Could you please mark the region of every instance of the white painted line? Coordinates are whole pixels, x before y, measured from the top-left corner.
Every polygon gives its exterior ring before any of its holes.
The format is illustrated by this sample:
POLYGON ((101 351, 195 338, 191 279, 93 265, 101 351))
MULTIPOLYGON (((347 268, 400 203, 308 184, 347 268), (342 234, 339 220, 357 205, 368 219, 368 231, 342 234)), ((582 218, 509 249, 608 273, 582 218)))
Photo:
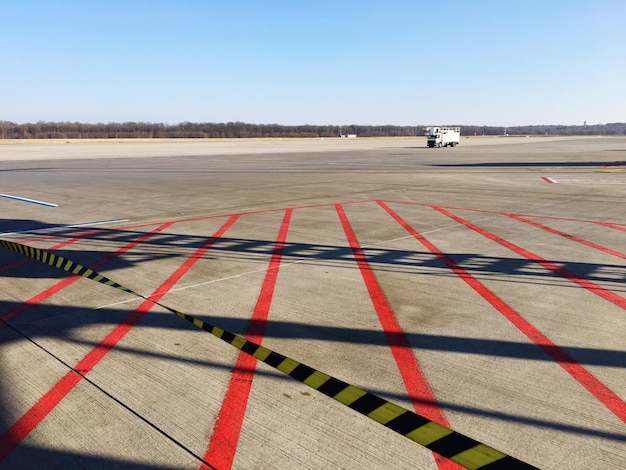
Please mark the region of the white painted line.
MULTIPOLYGON (((171 288, 168 293, 178 292, 232 279, 260 273, 268 271, 264 268, 253 270, 233 275, 211 280, 183 286, 171 288)), ((379 246, 384 246, 388 243, 414 238, 412 234, 379 242, 374 245, 363 245, 363 248, 366 248, 381 245, 379 246)), ((126 300, 114 302, 96 307, 96 310, 115 306, 133 302, 137 302, 142 300, 135 297, 126 300)), ((293 265, 309 261, 307 258, 289 262, 281 262, 280 267, 283 268, 293 265)), ((424 235, 452 228, 458 227, 460 224, 457 223, 444 227, 421 233, 424 235)), ((493 216, 489 216, 479 220, 488 220, 499 217, 497 214, 493 216)), ((158 292, 146 297, 148 299, 159 294, 158 292)))
POLYGON ((569 184, 588 184, 611 185, 622 185, 626 184, 626 180, 620 179, 613 179, 577 178, 560 178, 557 181, 555 178, 545 177, 541 178, 550 183, 569 184))
POLYGON ((36 200, 22 197, 5 194, 0 194, 0 197, 31 203, 45 206, 50 207, 58 207, 58 205, 51 203, 36 200))
MULTIPOLYGON (((177 292, 202 286, 223 281, 268 271, 265 269, 258 269, 217 279, 213 279, 208 281, 188 285, 170 289, 167 293, 177 292)), ((106 308, 123 304, 143 300, 136 298, 130 298, 130 299, 103 305, 95 308, 98 309, 106 308)), ((292 264, 300 263, 307 260, 300 260, 289 263, 281 263, 281 267, 292 264)), ((154 296, 160 295, 159 291, 145 297, 148 299, 154 296)))
POLYGON ((107 220, 65 225, 54 226, 35 229, 19 231, 7 232, 0 232, 0 235, 7 235, 18 234, 31 233, 59 229, 70 228, 74 228, 99 225, 120 222, 128 221, 130 219, 110 219, 112 220, 107 220))

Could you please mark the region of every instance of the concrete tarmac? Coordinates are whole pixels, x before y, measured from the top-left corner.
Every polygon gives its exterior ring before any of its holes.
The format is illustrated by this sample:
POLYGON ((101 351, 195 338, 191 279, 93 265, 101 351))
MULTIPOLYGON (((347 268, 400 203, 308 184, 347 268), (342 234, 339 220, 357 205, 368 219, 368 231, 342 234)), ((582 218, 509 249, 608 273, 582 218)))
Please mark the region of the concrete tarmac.
MULTIPOLYGON (((49 250, 87 266, 154 300, 256 341, 276 351, 425 416, 529 464, 546 469, 626 469, 626 137, 547 137, 465 137, 457 148, 428 149, 423 138, 373 139, 310 139, 137 142, 4 142, 0 147, 0 237, 49 250)), ((0 468, 70 468, 193 469, 197 468, 274 469, 441 469, 456 468, 419 445, 264 364, 241 357, 238 350, 158 307, 128 294, 0 249, 0 468)))

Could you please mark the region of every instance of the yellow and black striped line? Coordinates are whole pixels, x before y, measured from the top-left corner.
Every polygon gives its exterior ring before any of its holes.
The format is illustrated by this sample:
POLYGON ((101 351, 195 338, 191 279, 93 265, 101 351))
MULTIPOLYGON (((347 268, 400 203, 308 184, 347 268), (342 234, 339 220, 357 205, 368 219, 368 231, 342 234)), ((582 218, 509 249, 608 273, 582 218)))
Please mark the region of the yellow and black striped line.
MULTIPOLYGON (((411 411, 292 359, 223 329, 154 301, 152 302, 219 338, 227 343, 316 390, 324 394, 417 443, 468 469, 494 470, 525 469, 536 468, 528 464, 430 420, 411 411)), ((81 276, 126 292, 146 300, 150 299, 96 272, 70 260, 41 249, 0 239, 0 247, 13 251, 73 274, 81 276)))

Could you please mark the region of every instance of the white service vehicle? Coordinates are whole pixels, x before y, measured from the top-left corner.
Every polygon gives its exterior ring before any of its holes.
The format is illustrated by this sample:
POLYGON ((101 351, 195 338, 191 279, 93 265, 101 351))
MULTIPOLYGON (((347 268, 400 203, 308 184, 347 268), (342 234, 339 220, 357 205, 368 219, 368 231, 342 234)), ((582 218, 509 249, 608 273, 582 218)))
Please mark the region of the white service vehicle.
POLYGON ((443 147, 450 146, 454 147, 460 143, 460 127, 450 127, 434 126, 432 127, 428 127, 424 129, 424 133, 427 137, 427 147, 443 147))

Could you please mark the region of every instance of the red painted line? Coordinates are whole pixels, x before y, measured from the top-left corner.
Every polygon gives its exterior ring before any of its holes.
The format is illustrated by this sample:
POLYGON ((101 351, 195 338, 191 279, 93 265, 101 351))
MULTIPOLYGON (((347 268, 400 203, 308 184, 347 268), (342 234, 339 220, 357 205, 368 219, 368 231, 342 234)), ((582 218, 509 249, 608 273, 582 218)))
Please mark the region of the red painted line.
POLYGON ((564 217, 541 215, 528 214, 522 213, 514 214, 506 212, 498 211, 484 210, 443 206, 438 207, 444 207, 448 209, 485 213, 489 213, 503 215, 507 216, 514 215, 525 217, 531 217, 537 219, 545 219, 566 221, 595 224, 606 226, 611 228, 622 229, 623 231, 625 225, 594 220, 583 219, 564 217))
POLYGON ((0 273, 8 271, 28 262, 29 260, 30 259, 23 258, 9 265, 5 265, 4 267, 0 268, 0 273))
MULTIPOLYGON (((597 224, 620 230, 626 230, 626 224, 615 223, 602 221, 553 216, 519 213, 518 215, 525 217, 530 217, 540 219, 547 219, 569 221, 576 222, 597 224)), ((445 209, 465 211, 482 213, 486 213, 504 215, 508 215, 510 213, 499 211, 471 208, 451 206, 437 206, 445 209)), ((388 203, 408 205, 427 207, 432 207, 432 204, 421 203, 417 203, 409 201, 405 201, 385 200, 384 202, 388 203)))
MULTIPOLYGON (((201 216, 190 218, 174 219, 172 222, 176 223, 189 222, 204 220, 215 218, 223 218, 230 217, 234 215, 240 215, 238 216, 269 213, 278 212, 283 212, 289 210, 305 209, 334 206, 336 203, 321 203, 319 204, 314 204, 279 208, 258 210, 238 213, 229 213, 213 215, 201 216)), ((375 200, 359 200, 355 201, 342 202, 341 205, 370 203, 375 202, 375 200)), ((145 224, 119 227, 114 230, 121 230, 145 226, 146 225, 154 225, 155 223, 145 224)))
MULTIPOLYGON (((257 362, 255 358, 242 352, 238 356, 235 369, 232 375, 207 449, 204 456, 204 460, 217 468, 224 470, 232 468, 233 463, 252 385, 257 362)), ((261 344, 277 279, 285 243, 292 213, 292 209, 287 209, 282 222, 274 249, 251 320, 245 335, 246 339, 261 344)), ((207 466, 201 465, 202 470, 207 466)))
MULTIPOLYGON (((519 213, 518 215, 524 217, 530 217, 538 219, 543 219, 558 220, 575 222, 595 224, 602 225, 613 228, 620 228, 619 226, 624 224, 619 224, 613 223, 594 220, 581 219, 565 217, 550 216, 544 215, 538 215, 519 213)), ((458 209, 461 210, 470 210, 474 212, 489 212, 504 215, 510 215, 507 212, 491 211, 472 209, 458 209)), ((448 208, 451 209, 456 209, 454 208, 448 208)))
MULTIPOLYGON (((101 229, 101 231, 118 231, 138 228, 160 224, 168 222, 177 224, 178 223, 191 222, 212 219, 227 218, 237 215, 237 216, 277 212, 283 212, 287 210, 306 209, 313 208, 334 206, 335 203, 320 203, 307 205, 277 208, 235 213, 228 213, 187 218, 176 219, 158 222, 144 223, 117 227, 109 229, 101 229)), ((42 241, 58 239, 62 235, 51 235, 21 240, 20 243, 26 243, 36 241, 42 241)), ((375 200, 358 200, 342 202, 341 205, 370 203, 375 202, 375 200)), ((75 233, 68 235, 64 234, 63 237, 76 235, 75 233)))
MULTIPOLYGON (((97 232, 87 232, 74 238, 54 246, 47 250, 51 251, 57 250, 88 237, 97 232)), ((34 260, 25 257, 18 261, 0 268, 0 273, 8 271, 16 267, 34 260)), ((21 240, 20 243, 26 243, 22 241, 21 240)), ((27 243, 31 241, 30 240, 26 242, 27 243)))
POLYGON ((611 228, 626 232, 626 226, 618 224, 611 223, 605 222, 598 222, 598 224, 611 228))
MULTIPOLYGON (((239 215, 248 215, 269 213, 278 212, 283 212, 289 210, 291 211, 299 209, 306 209, 335 206, 335 203, 322 203, 318 204, 304 205, 298 206, 294 206, 287 208, 283 207, 279 208, 258 210, 239 213, 239 215)), ((176 222, 187 222, 191 221, 204 220, 208 218, 220 218, 229 216, 233 214, 222 214, 220 215, 204 216, 193 218, 176 220, 176 222)), ((369 203, 376 202, 373 200, 358 200, 356 201, 342 202, 343 205, 369 203)))
POLYGON ((542 177, 540 178, 547 182, 551 184, 557 183, 559 182, 553 179, 554 178, 546 177, 542 177))
POLYGON ((487 238, 500 244, 531 261, 536 263, 560 276, 569 280, 620 307, 626 310, 626 298, 620 296, 586 279, 580 277, 568 270, 533 253, 498 236, 479 227, 472 223, 453 214, 438 206, 430 206, 434 209, 487 238))
MULTIPOLYGON (((0 438, 0 463, 8 456, 70 392, 80 381, 82 377, 91 371, 104 357, 139 321, 174 285, 236 220, 238 216, 233 216, 190 258, 180 267, 150 296, 151 300, 146 300, 121 323, 116 327, 71 370, 62 378, 32 407, 7 430, 0 438)), ((173 224, 166 223, 161 229, 173 224)))
MULTIPOLYGON (((30 258, 23 258, 15 262, 7 265, 0 268, 0 274, 10 270, 29 262, 33 260, 30 258)), ((75 238, 72 240, 70 240, 55 246, 47 249, 51 251, 57 250, 72 243, 77 242, 81 238, 75 238)), ((23 240, 21 243, 24 244, 23 240)))
MULTIPOLYGON (((226 218, 235 215, 242 215, 240 214, 224 214, 220 215, 204 216, 192 218, 167 220, 168 221, 153 222, 129 225, 105 229, 101 229, 91 232, 92 234, 99 233, 121 232, 126 230, 161 225, 168 223, 176 224, 177 223, 202 220, 213 218, 226 218)), ((55 240, 72 236, 82 236, 80 231, 69 234, 42 236, 34 238, 29 238, 18 241, 24 244, 37 241, 55 240)))
MULTIPOLYGON (((37 294, 21 304, 9 310, 0 316, 0 321, 5 322, 12 320, 34 306, 75 282, 82 277, 78 275, 73 275, 60 281, 54 285, 37 294)), ((103 258, 90 265, 89 269, 95 270, 115 258, 131 249, 140 243, 145 241, 155 234, 163 230, 173 224, 173 222, 168 222, 158 227, 154 230, 145 234, 114 252, 109 254, 103 258)))
POLYGON ((441 251, 433 244, 420 234, 384 203, 380 200, 379 204, 401 225, 414 237, 455 273, 459 278, 463 280, 548 355, 620 419, 626 423, 626 402, 577 362, 561 348, 553 342, 535 327, 473 276, 441 251))
MULTIPOLYGON (((51 235, 47 236, 31 237, 20 240, 19 239, 19 243, 26 244, 34 242, 46 241, 53 240, 57 240, 63 238, 77 237, 81 238, 85 238, 92 235, 100 233, 110 232, 116 230, 121 230, 121 227, 114 229, 113 228, 107 229, 99 229, 88 231, 79 231, 68 234, 51 235)), ((161 225, 161 223, 151 223, 149 224, 143 224, 152 226, 161 225)))
POLYGON ((626 259, 626 254, 622 253, 592 242, 580 238, 552 228, 535 222, 514 214, 507 214, 508 217, 530 225, 535 227, 560 236, 579 243, 619 258, 626 259))
MULTIPOLYGON (((407 338, 387 300, 385 295, 376 278, 341 205, 335 204, 336 209, 347 239, 366 286, 402 378, 416 413, 447 427, 451 426, 441 409, 426 377, 421 369, 407 338)), ((433 454, 439 469, 462 469, 459 465, 436 454, 433 454)))

